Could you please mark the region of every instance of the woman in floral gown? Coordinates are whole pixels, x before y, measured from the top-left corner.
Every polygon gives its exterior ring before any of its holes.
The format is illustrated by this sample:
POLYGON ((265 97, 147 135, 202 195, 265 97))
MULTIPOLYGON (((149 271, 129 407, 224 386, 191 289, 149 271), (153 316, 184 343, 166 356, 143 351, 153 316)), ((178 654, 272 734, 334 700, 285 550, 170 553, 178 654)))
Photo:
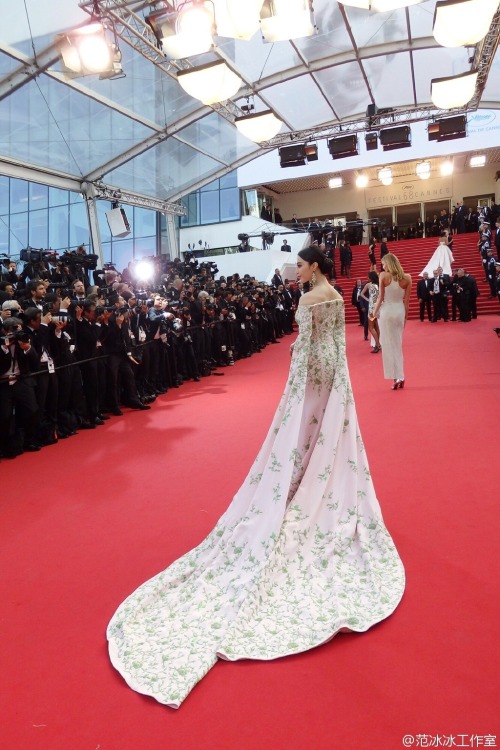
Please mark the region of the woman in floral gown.
POLYGON ((224 515, 203 542, 139 588, 120 605, 108 627, 110 659, 132 688, 172 707, 177 707, 217 660, 257 659, 268 660, 305 651, 328 641, 341 631, 363 632, 392 613, 404 591, 404 568, 381 516, 359 430, 346 361, 343 300, 327 281, 331 263, 317 247, 301 250, 296 267, 300 281, 312 284, 312 289, 301 297, 296 316, 299 327, 286 387, 264 443, 250 471, 224 515))

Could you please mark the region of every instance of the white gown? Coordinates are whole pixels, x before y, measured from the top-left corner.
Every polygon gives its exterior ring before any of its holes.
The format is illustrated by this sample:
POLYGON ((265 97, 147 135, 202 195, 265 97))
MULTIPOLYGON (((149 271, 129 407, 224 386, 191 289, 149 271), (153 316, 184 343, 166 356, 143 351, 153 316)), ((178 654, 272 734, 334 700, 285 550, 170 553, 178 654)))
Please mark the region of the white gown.
POLYGON ((266 660, 301 652, 320 645, 342 631, 364 631, 391 614, 402 597, 405 579, 403 565, 382 519, 359 430, 346 361, 343 300, 337 300, 298 308, 299 335, 295 344, 288 381, 266 438, 251 470, 224 515, 203 542, 139 588, 120 605, 107 628, 111 661, 132 688, 176 708, 219 658, 234 660, 245 658, 266 660))
POLYGON ((420 273, 419 276, 423 276, 426 271, 431 279, 433 276, 433 272, 439 267, 443 268, 443 273, 451 276, 452 272, 451 264, 454 260, 453 254, 446 244, 439 243, 431 258, 425 267, 420 273))
POLYGON ((393 280, 384 288, 384 300, 380 308, 379 318, 380 336, 384 374, 384 379, 395 379, 404 380, 404 362, 402 346, 402 342, 406 312, 404 302, 405 290, 401 288, 397 280, 393 280))

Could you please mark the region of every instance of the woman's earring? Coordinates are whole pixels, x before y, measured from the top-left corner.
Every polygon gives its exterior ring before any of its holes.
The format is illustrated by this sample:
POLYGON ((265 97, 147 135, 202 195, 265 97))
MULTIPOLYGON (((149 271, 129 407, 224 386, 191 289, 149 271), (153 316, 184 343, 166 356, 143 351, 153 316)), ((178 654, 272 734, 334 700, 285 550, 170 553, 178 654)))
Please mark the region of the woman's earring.
POLYGON ((315 271, 313 271, 310 283, 311 288, 313 288, 316 284, 317 281, 315 271))

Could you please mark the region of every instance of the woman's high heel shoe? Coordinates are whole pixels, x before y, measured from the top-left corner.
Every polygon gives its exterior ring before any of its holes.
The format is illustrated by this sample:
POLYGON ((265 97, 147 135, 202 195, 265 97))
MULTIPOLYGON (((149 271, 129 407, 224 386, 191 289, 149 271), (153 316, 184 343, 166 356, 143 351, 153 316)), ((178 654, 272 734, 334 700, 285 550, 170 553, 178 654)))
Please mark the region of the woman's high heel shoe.
POLYGON ((405 381, 403 380, 395 380, 392 386, 392 390, 403 389, 405 381))

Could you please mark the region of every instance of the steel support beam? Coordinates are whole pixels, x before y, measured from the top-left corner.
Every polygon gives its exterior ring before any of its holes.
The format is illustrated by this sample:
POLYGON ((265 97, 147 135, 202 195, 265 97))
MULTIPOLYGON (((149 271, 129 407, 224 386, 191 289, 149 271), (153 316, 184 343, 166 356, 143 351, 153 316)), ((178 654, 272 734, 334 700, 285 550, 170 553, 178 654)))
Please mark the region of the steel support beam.
POLYGON ((42 50, 34 57, 30 58, 18 51, 4 45, 0 45, 0 50, 14 59, 22 63, 20 66, 0 80, 0 101, 7 97, 44 72, 59 59, 59 53, 55 44, 52 44, 42 50))

